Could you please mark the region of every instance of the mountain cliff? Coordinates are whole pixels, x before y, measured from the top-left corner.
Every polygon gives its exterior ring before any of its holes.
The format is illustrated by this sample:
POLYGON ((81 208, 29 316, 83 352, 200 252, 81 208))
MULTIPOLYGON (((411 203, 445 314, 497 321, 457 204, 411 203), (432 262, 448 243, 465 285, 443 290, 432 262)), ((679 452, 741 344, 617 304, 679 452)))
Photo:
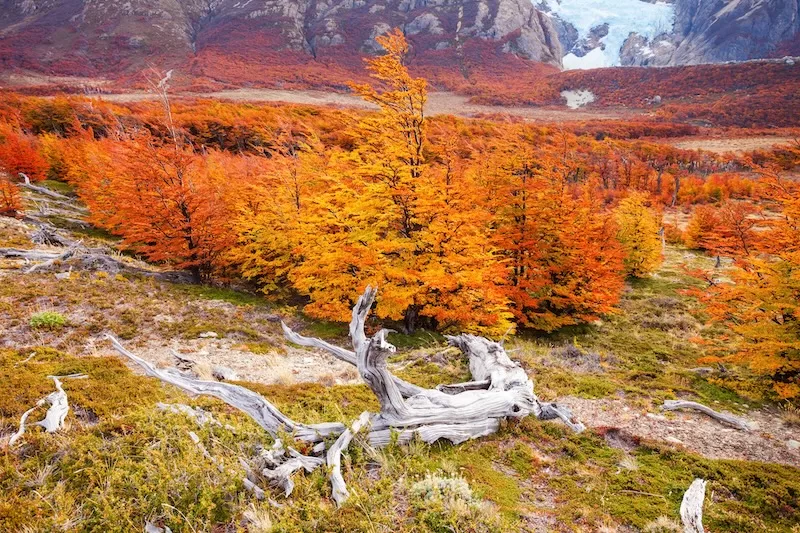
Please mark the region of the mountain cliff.
POLYGON ((362 56, 380 52, 374 38, 393 27, 401 27, 411 43, 410 66, 439 86, 452 89, 489 80, 495 83, 526 83, 558 68, 591 68, 607 66, 669 66, 759 58, 797 49, 797 37, 800 32, 800 0, 480 0, 108 0, 0 0, 0 73, 21 72, 131 80, 147 67, 176 68, 183 83, 203 87, 254 85, 297 87, 342 87, 345 81, 363 75, 362 56))
POLYGON ((360 56, 378 52, 374 38, 393 27, 401 27, 412 42, 414 60, 424 63, 425 56, 448 51, 452 57, 474 41, 498 54, 560 66, 562 51, 551 20, 535 9, 529 0, 481 0, 475 3, 456 0, 199 0, 5 0, 0 2, 0 64, 59 74, 114 75, 143 68, 152 62, 160 67, 186 64, 203 73, 263 67, 265 63, 288 66, 316 61, 360 68, 360 56))
POLYGON ((565 68, 592 68, 608 66, 670 66, 745 60, 767 57, 776 54, 800 32, 800 0, 793 0, 540 0, 538 7, 553 19, 566 55, 563 60, 565 68))

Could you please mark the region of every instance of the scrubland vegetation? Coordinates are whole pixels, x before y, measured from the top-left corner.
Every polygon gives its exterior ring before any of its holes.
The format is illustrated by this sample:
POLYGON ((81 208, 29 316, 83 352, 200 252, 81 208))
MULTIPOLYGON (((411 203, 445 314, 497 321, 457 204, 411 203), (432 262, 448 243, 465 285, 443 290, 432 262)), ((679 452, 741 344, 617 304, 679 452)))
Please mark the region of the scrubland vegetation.
POLYGON ((180 531, 680 531, 678 510, 683 493, 696 476, 710 481, 704 525, 711 531, 796 531, 800 515, 800 453, 786 442, 798 429, 795 403, 800 395, 800 185, 796 177, 800 145, 732 157, 678 149, 650 140, 504 121, 424 117, 426 83, 403 68, 404 40, 395 33, 384 42, 389 54, 369 61, 376 83, 354 87, 378 112, 180 100, 115 106, 71 97, 42 98, 3 96, 0 102, 0 214, 0 248, 32 249, 25 213, 50 223, 94 246, 117 246, 139 270, 109 274, 100 268, 52 271, 24 274, 19 260, 0 259, 0 435, 16 432, 21 415, 52 390, 51 375, 85 374, 89 378, 64 382, 72 409, 63 430, 51 435, 32 428, 0 457, 0 530, 140 531, 147 523, 180 531), (258 500, 242 485, 239 460, 273 444, 251 419, 216 400, 193 398, 128 370, 101 340, 110 331, 142 351, 181 343, 194 351, 223 348, 271 372, 238 376, 289 416, 305 423, 350 420, 378 406, 370 390, 346 370, 319 370, 301 384, 281 360, 320 356, 282 340, 278 316, 310 334, 344 343, 351 308, 367 283, 381 287, 372 322, 400 330, 389 339, 401 348, 389 363, 397 376, 424 387, 470 379, 466 360, 443 343, 442 333, 473 332, 500 339, 536 382, 537 395, 550 399, 568 397, 576 416, 604 413, 581 435, 539 420, 506 421, 497 434, 463 444, 351 446, 343 468, 352 496, 340 509, 331 502, 324 470, 296 476, 293 497, 258 500), (687 398, 757 420, 761 428, 740 436, 695 416, 656 414, 663 399, 687 398), (19 172, 67 198, 48 202, 17 183, 19 172), (205 424, 157 404, 198 405, 217 421, 205 424), (86 205, 90 227, 59 210, 59 201, 86 205), (171 281, 166 270, 188 270, 197 285, 171 281))

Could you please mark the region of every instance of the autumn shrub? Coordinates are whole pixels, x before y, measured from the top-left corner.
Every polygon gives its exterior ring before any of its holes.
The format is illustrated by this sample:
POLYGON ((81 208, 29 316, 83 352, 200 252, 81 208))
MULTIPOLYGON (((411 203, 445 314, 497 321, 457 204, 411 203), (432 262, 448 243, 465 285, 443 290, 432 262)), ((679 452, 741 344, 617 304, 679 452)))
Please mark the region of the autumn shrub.
POLYGON ((712 246, 732 256, 739 268, 732 269, 728 274, 731 279, 709 285, 705 290, 697 292, 712 319, 727 326, 738 336, 735 348, 722 344, 707 361, 728 361, 746 365, 754 372, 771 379, 777 397, 791 399, 800 397, 800 333, 797 326, 800 315, 800 229, 800 184, 774 167, 757 168, 762 175, 765 197, 781 215, 757 230, 752 206, 737 204, 727 206, 720 216, 723 227, 712 246))
POLYGON ((0 216, 18 217, 22 210, 22 203, 18 186, 10 181, 9 179, 0 176, 0 216))
POLYGON ((664 237, 665 241, 669 244, 676 245, 681 245, 685 244, 685 237, 684 233, 677 225, 669 223, 663 223, 664 233, 664 237))
POLYGON ((33 181, 39 181, 44 179, 47 171, 47 164, 39 153, 36 146, 36 138, 23 133, 9 124, 0 122, 0 168, 16 179, 20 173, 24 173, 33 181))
POLYGON ((710 239, 712 233, 719 223, 715 207, 711 206, 697 206, 693 211, 685 233, 685 243, 687 247, 694 249, 706 250, 710 248, 710 239))

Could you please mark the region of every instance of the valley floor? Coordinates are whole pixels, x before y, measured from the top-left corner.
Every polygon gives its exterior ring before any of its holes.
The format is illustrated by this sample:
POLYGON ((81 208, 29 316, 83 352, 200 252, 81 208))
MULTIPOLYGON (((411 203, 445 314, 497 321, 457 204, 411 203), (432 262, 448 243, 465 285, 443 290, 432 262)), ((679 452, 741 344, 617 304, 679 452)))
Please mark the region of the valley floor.
MULTIPOLYGON (((343 471, 354 496, 341 510, 332 505, 323 472, 296 476, 297 488, 289 500, 274 492, 268 501, 256 501, 242 485, 237 458, 269 443, 254 422, 213 399, 192 398, 126 368, 103 339, 106 333, 116 334, 129 349, 159 366, 175 365, 174 351, 193 359, 210 374, 217 367, 228 367, 240 381, 274 401, 287 415, 308 423, 355 418, 363 409, 375 409, 375 400, 352 367, 316 351, 294 346, 282 339, 279 318, 306 334, 347 345, 345 326, 308 320, 296 308, 274 304, 246 291, 189 285, 136 259, 113 254, 122 267, 92 266, 72 258, 26 274, 30 262, 0 258, 0 531, 141 531, 146 522, 185 531, 678 531, 678 508, 684 491, 695 477, 707 478, 706 525, 710 531, 800 531, 800 419, 763 399, 763 383, 739 370, 715 368, 697 371, 705 339, 726 333, 704 324, 695 302, 682 291, 694 283, 681 267, 710 261, 685 249, 669 248, 661 271, 628 287, 619 313, 594 324, 543 336, 523 332, 505 345, 534 378, 540 398, 564 401, 591 430, 574 436, 559 424, 527 420, 506 424, 498 434, 456 447, 448 444, 395 446, 379 451, 353 445, 343 471), (49 375, 84 373, 89 378, 64 383, 72 407, 65 430, 50 436, 33 427, 14 448, 5 446, 24 412, 53 390, 49 375), (698 413, 661 413, 661 402, 673 398, 692 399, 741 416, 757 426, 747 433, 726 427, 698 413), (461 501, 432 502, 419 496, 417 488, 429 473, 445 478, 463 477, 475 493, 461 501), (157 402, 201 406, 221 423, 200 426, 190 418, 158 409, 157 402), (42 311, 61 315, 65 323, 41 327, 30 319, 42 311), (194 443, 191 432, 224 467, 216 468, 194 443)), ((395 374, 424 386, 459 381, 469 374, 463 358, 436 334, 422 332, 413 336, 394 335, 390 340, 402 348, 391 362, 395 374)), ((30 242, 31 223, 0 217, 0 248, 60 250, 30 242)), ((71 224, 64 234, 96 249, 110 245, 105 235, 71 224)))

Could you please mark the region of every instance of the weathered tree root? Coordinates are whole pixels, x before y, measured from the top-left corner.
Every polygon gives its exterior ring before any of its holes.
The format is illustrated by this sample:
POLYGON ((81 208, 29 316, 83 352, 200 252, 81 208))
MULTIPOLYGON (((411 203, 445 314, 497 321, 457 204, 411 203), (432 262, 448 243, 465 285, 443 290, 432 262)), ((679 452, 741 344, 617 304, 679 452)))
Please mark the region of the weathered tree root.
POLYGON ((681 409, 690 409, 698 411, 720 422, 733 427, 742 431, 750 431, 752 428, 750 423, 738 417, 725 413, 717 412, 706 406, 692 401, 672 400, 666 400, 660 409, 669 411, 681 409))
MULTIPOLYGON (((211 395, 246 413, 276 440, 276 447, 262 453, 260 459, 266 464, 261 473, 274 486, 282 487, 288 497, 292 489, 291 474, 300 469, 311 471, 325 462, 320 456, 325 452, 327 437, 338 437, 327 453, 334 499, 340 506, 347 498, 348 492, 341 474, 341 455, 356 433, 364 429, 368 443, 379 448, 395 440, 404 444, 415 437, 429 444, 443 438, 455 444, 496 432, 504 418, 518 419, 531 415, 543 420, 560 419, 575 431, 586 429, 565 407, 541 402, 533 391, 533 383, 520 365, 509 358, 502 344, 472 335, 448 336, 448 342, 461 349, 469 358, 473 382, 442 387, 438 390, 419 387, 396 377, 388 369, 386 359, 396 349, 386 341, 387 330, 382 330, 369 339, 365 332, 365 323, 378 291, 368 287, 353 309, 350 331, 354 351, 347 350, 318 339, 301 336, 282 323, 287 339, 299 345, 317 347, 357 367, 361 376, 378 399, 381 407, 379 413, 365 413, 349 428, 339 422, 307 425, 291 420, 259 394, 235 384, 198 380, 173 369, 159 369, 125 349, 114 336, 107 336, 117 351, 137 364, 148 374, 193 394, 211 395), (313 456, 302 455, 291 448, 285 449, 280 441, 282 434, 313 445, 313 456)), ((256 481, 248 475, 249 485, 256 481)))
POLYGON ((684 533, 706 533, 702 524, 703 510, 703 506, 705 495, 706 481, 698 478, 693 481, 689 488, 685 493, 680 508, 680 514, 682 522, 684 526, 684 533))
POLYGON ((15 444, 25 433, 27 420, 32 412, 46 403, 50 404, 44 419, 35 424, 44 428, 47 433, 52 433, 60 429, 63 425, 69 410, 69 405, 67 396, 62 386, 61 379, 71 378, 76 379, 86 378, 87 376, 83 374, 73 374, 64 376, 47 376, 54 381, 56 390, 37 402, 34 406, 23 414, 20 420, 20 427, 18 431, 11 436, 8 442, 9 448, 15 444))

